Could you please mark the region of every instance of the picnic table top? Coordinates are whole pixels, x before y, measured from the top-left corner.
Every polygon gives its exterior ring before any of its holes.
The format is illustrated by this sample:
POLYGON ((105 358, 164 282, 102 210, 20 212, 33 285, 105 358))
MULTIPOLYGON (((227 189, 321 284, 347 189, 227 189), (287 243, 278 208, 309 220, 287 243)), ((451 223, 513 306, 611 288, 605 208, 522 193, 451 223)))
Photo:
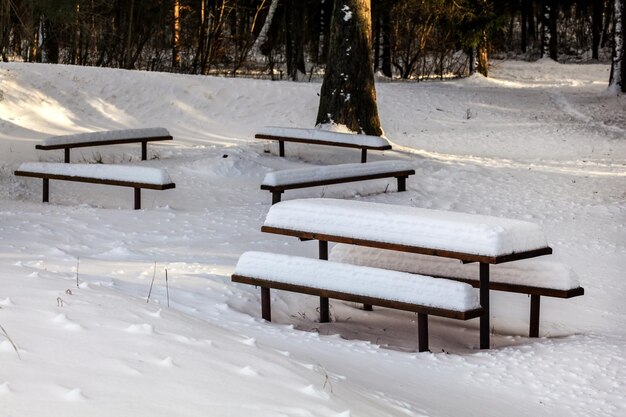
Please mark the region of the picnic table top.
POLYGON ((359 201, 317 198, 286 201, 273 205, 266 216, 262 231, 301 238, 343 243, 459 259, 466 262, 480 262, 494 264, 535 257, 552 253, 541 228, 534 223, 497 217, 359 201))

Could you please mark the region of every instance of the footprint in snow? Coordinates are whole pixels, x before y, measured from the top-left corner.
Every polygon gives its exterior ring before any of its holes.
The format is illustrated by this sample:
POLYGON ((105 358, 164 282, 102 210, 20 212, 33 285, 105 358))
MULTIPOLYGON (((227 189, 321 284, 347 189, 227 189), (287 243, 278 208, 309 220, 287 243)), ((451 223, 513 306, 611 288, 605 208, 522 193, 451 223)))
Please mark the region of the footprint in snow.
POLYGON ((73 331, 79 331, 85 329, 79 324, 74 322, 67 318, 65 314, 58 314, 53 320, 53 322, 61 326, 66 330, 73 331))
POLYGON ((176 366, 172 358, 172 357, 167 356, 169 357, 164 358, 163 360, 157 361, 157 364, 163 367, 172 367, 176 366))
POLYGON ((255 377, 260 375, 259 374, 258 371, 249 366, 245 366, 238 371, 238 373, 242 375, 255 377))
POLYGON ((10 297, 8 297, 3 300, 0 300, 0 306, 9 307, 9 306, 13 306, 14 304, 10 297))
POLYGON ((241 341, 241 343, 242 343, 249 346, 255 347, 257 346, 256 339, 254 338, 246 338, 246 339, 241 341))
POLYGON ((154 334, 154 330, 152 325, 144 323, 145 324, 137 324, 131 325, 125 329, 126 332, 138 334, 149 335, 154 334))
POLYGON ((0 384, 0 395, 4 395, 9 394, 13 391, 12 390, 8 382, 3 382, 5 383, 0 384))
POLYGON ((63 398, 68 401, 74 402, 81 401, 85 400, 86 398, 82 393, 81 389, 80 388, 77 388, 70 390, 63 394, 63 398))
POLYGON ((299 390, 301 392, 304 394, 317 398, 322 399, 328 399, 329 397, 327 393, 317 388, 313 385, 309 385, 299 390))

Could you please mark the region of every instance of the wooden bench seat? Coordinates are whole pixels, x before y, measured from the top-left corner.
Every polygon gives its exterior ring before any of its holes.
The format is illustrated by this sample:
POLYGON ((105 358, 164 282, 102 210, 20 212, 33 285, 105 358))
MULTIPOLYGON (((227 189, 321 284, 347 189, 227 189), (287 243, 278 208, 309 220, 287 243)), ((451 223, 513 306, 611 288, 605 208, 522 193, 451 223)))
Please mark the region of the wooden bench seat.
POLYGON ((74 148, 134 143, 141 143, 142 149, 142 160, 147 160, 147 142, 168 140, 172 140, 172 137, 166 128, 143 128, 141 129, 130 129, 103 131, 49 137, 43 140, 42 143, 35 146, 37 150, 49 150, 64 149, 65 152, 64 159, 65 164, 70 162, 70 149, 74 148))
MULTIPOLYGON (((540 296, 546 296, 566 299, 583 295, 585 290, 580 286, 578 278, 574 271, 569 267, 558 262, 530 259, 518 262, 492 266, 489 286, 490 290, 525 294, 530 295, 530 314, 529 337, 539 337, 540 309, 540 296)), ((329 257, 333 261, 412 273, 448 279, 467 283, 475 287, 479 285, 477 264, 466 264, 450 259, 427 256, 416 254, 342 244, 336 244, 332 250, 329 257)))
POLYGON ((145 167, 114 165, 90 164, 73 164, 69 165, 61 163, 23 163, 14 174, 18 176, 43 178, 43 202, 49 202, 49 183, 50 179, 59 180, 129 187, 134 189, 135 209, 141 209, 141 189, 163 190, 175 188, 175 184, 171 180, 167 171, 162 169, 145 167))
POLYGON ((279 156, 284 157, 285 155, 284 142, 292 142, 361 149, 361 162, 367 162, 367 150, 390 150, 391 146, 387 139, 378 136, 344 133, 327 131, 319 129, 312 129, 277 127, 265 127, 255 134, 256 139, 274 140, 279 142, 279 156))
POLYGON ((399 192, 406 190, 406 179, 415 173, 410 163, 405 161, 391 160, 372 162, 365 164, 359 163, 309 167, 285 170, 268 173, 264 179, 260 189, 271 191, 272 195, 272 205, 281 201, 281 195, 285 190, 312 187, 334 184, 396 177, 399 192))
POLYGON ((259 252, 246 252, 240 258, 231 278, 233 282, 248 284, 261 287, 261 302, 262 318, 271 322, 270 288, 347 301, 374 305, 418 313, 418 343, 420 352, 428 350, 428 315, 433 315, 462 320, 466 320, 478 317, 482 314, 477 291, 467 284, 425 276, 420 280, 416 280, 412 274, 314 259, 259 252))

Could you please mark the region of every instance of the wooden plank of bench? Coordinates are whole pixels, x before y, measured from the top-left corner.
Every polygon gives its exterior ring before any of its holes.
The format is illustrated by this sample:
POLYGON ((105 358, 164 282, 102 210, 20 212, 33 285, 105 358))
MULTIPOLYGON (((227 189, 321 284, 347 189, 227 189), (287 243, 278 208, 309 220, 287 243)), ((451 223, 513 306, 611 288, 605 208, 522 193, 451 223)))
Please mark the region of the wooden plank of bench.
MULTIPOLYGON (((279 142, 279 156, 285 157, 284 142, 302 143, 320 145, 342 147, 361 149, 361 162, 365 163, 367 159, 367 150, 378 150, 382 151, 392 149, 391 145, 387 144, 378 146, 355 143, 351 143, 329 140, 281 135, 269 133, 258 133, 254 135, 256 139, 274 140, 279 142)), ((305 132, 312 129, 282 128, 287 131, 300 132, 305 132)), ((343 133, 331 132, 327 132, 330 134, 341 134, 343 133)), ((345 135, 356 136, 350 134, 345 135)))
POLYGON ((277 234, 295 237, 305 240, 318 240, 372 247, 391 250, 457 259, 463 261, 495 264, 531 258, 539 256, 551 254, 553 249, 548 247, 527 251, 495 256, 480 255, 422 247, 376 241, 328 234, 287 229, 264 225, 261 229, 262 232, 277 234))
MULTIPOLYGON (((271 320, 271 313, 269 303, 269 288, 295 292, 317 296, 324 300, 331 298, 415 312, 426 316, 432 314, 444 317, 466 320, 484 315, 485 309, 480 306, 476 292, 468 285, 424 276, 422 281, 417 281, 408 273, 327 261, 327 242, 320 242, 320 260, 261 252, 247 252, 241 255, 232 277, 233 281, 262 287, 262 315, 264 319, 271 320)), ((324 316, 327 312, 320 310, 320 323, 329 321, 324 316)), ((427 334, 420 344, 427 347, 427 334)))
MULTIPOLYGON (((57 143, 49 144, 38 144, 34 147, 39 150, 51 150, 64 149, 64 163, 70 163, 70 149, 76 148, 124 144, 135 143, 141 143, 142 160, 147 160, 147 142, 158 141, 171 140, 174 138, 170 135, 160 135, 158 136, 135 137, 129 138, 119 138, 104 140, 82 140, 74 142, 57 143)), ((103 134, 116 131, 103 131, 101 132, 93 132, 94 135, 103 134)), ((68 138, 75 135, 67 135, 68 138)), ((86 134, 78 134, 75 136, 84 135, 86 134)))
POLYGON ((449 318, 461 320, 467 320, 480 317, 484 309, 480 308, 466 311, 459 311, 402 302, 389 300, 373 297, 357 295, 343 292, 333 291, 306 286, 297 285, 233 274, 231 278, 233 282, 243 283, 255 286, 300 293, 309 295, 335 299, 351 302, 369 304, 388 308, 449 318))
POLYGON ((411 175, 415 174, 415 170, 403 170, 401 171, 397 171, 375 174, 355 176, 331 179, 316 181, 311 181, 272 186, 263 184, 260 188, 263 190, 269 190, 272 194, 272 204, 275 204, 281 201, 281 194, 286 190, 313 187, 352 182, 371 180, 395 177, 397 181, 398 192, 406 191, 406 179, 411 175))
POLYGON ((43 179, 43 202, 49 202, 49 179, 68 181, 88 183, 118 186, 129 187, 134 189, 134 209, 141 209, 141 189, 164 190, 175 188, 175 183, 157 184, 127 181, 105 179, 90 177, 53 174, 18 170, 13 173, 17 176, 31 177, 43 179))
MULTIPOLYGON (((426 275, 439 278, 463 282, 478 288, 479 280, 475 278, 469 278, 462 274, 468 272, 467 267, 459 268, 449 262, 433 262, 433 258, 429 258, 394 252, 386 252, 362 247, 337 245, 333 249, 333 261, 352 264, 426 275)), ((506 282, 490 280, 488 289, 492 290, 530 295, 530 306, 529 337, 538 337, 540 320, 540 296, 546 296, 565 299, 584 295, 584 289, 578 285, 577 281, 571 282, 568 289, 564 283, 557 284, 560 288, 550 287, 549 278, 543 286, 536 285, 538 281, 537 274, 541 277, 552 274, 558 274, 560 269, 554 267, 551 262, 545 262, 545 268, 551 268, 552 272, 544 273, 538 262, 527 272, 534 280, 533 284, 526 285, 518 282, 506 282)), ((492 272, 503 272, 500 268, 492 272)), ((519 270, 526 270, 520 266, 519 270)))
POLYGON ((457 311, 396 301, 329 290, 262 279, 242 275, 232 274, 231 281, 261 287, 261 302, 262 318, 271 322, 270 288, 315 296, 327 300, 331 298, 339 300, 383 307, 418 313, 418 352, 429 351, 428 330, 428 315, 432 315, 461 320, 467 320, 480 317, 484 314, 484 308, 480 308, 466 311, 457 311))

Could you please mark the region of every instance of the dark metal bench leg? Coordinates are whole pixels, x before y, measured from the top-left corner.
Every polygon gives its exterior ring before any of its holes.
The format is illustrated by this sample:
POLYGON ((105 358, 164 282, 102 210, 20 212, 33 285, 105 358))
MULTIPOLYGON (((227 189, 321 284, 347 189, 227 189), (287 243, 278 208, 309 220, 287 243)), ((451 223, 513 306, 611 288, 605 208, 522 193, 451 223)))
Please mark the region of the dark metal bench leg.
POLYGON ((48 178, 44 178, 43 181, 43 202, 45 203, 49 202, 49 180, 48 178))
POLYGON ((147 141, 142 141, 141 144, 141 159, 143 160, 147 160, 147 141))
POLYGON ((483 310, 483 314, 480 318, 480 349, 490 349, 490 316, 489 285, 489 264, 484 263, 480 263, 480 285, 479 289, 480 295, 480 303, 483 310))
MULTIPOLYGON (((330 321, 329 306, 329 299, 326 297, 320 297, 320 323, 326 323, 330 321)), ((328 260, 328 242, 319 240, 319 259, 324 260, 328 260)))
POLYGON ((281 200, 281 194, 284 192, 282 191, 276 191, 272 192, 272 205, 280 202, 281 200))
POLYGON ((141 188, 134 188, 134 209, 137 210, 141 209, 141 188))
POLYGON ((397 182, 398 192, 402 192, 406 191, 406 181, 407 177, 395 177, 397 178, 397 182))
POLYGON ((284 157, 285 155, 285 148, 284 141, 279 141, 279 156, 284 157))
POLYGON ((366 163, 367 161, 367 149, 361 149, 361 163, 366 163))
POLYGON ((64 162, 66 163, 70 163, 70 148, 64 148, 64 162))
POLYGON ((373 306, 369 304, 364 304, 363 307, 364 311, 373 311, 373 306))
POLYGON ((270 288, 262 287, 261 290, 261 302, 262 318, 267 321, 271 323, 271 313, 270 292, 270 288))
POLYGON ((530 314, 530 320, 529 337, 535 337, 533 338, 539 337, 540 310, 540 295, 531 295, 530 314))
POLYGON ((428 315, 423 313, 418 313, 418 351, 421 352, 429 351, 428 326, 428 315))

